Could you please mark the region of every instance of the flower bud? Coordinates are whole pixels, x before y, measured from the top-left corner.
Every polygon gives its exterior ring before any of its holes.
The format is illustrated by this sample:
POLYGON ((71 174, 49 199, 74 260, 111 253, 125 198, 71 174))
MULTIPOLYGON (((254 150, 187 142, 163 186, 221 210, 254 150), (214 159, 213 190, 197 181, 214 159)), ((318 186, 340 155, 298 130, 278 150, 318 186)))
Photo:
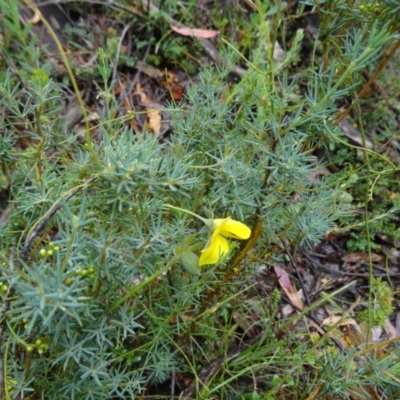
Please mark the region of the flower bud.
POLYGON ((47 256, 47 250, 45 249, 41 249, 39 253, 40 256, 43 257, 43 258, 47 256))
POLYGON ((200 267, 199 266, 199 259, 197 255, 190 251, 187 251, 182 254, 180 261, 188 273, 195 275, 199 275, 201 271, 200 267))
POLYGON ((337 191, 333 192, 331 196, 336 200, 345 204, 349 204, 353 201, 353 197, 347 192, 342 190, 335 190, 337 191))

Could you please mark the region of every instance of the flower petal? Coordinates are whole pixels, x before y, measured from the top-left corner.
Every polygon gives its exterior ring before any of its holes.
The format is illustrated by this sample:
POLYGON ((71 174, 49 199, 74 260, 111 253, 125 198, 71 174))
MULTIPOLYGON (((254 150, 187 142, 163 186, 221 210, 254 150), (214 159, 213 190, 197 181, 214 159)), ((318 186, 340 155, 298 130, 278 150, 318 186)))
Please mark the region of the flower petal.
POLYGON ((219 229, 218 233, 226 237, 237 239, 244 240, 249 238, 251 234, 251 229, 244 224, 238 221, 229 218, 225 219, 213 219, 216 229, 219 229))
POLYGON ((225 225, 230 219, 232 218, 228 217, 224 219, 216 219, 212 220, 213 224, 213 234, 220 234, 222 230, 223 230, 225 225))
POLYGON ((216 264, 219 260, 222 255, 228 253, 229 249, 229 244, 227 240, 222 236, 217 234, 213 234, 205 249, 202 250, 199 260, 199 266, 207 264, 216 264))

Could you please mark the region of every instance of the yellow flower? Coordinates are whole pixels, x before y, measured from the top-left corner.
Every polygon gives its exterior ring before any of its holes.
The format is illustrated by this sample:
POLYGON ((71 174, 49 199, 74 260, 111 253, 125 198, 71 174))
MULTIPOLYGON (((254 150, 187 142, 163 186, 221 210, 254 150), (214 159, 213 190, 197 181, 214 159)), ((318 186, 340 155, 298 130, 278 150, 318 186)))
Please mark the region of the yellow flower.
POLYGON ((226 237, 236 239, 245 240, 249 238, 252 230, 244 224, 229 217, 224 219, 213 219, 213 233, 206 246, 201 252, 199 260, 199 266, 207 264, 214 264, 218 262, 221 257, 229 251, 229 244, 226 237))

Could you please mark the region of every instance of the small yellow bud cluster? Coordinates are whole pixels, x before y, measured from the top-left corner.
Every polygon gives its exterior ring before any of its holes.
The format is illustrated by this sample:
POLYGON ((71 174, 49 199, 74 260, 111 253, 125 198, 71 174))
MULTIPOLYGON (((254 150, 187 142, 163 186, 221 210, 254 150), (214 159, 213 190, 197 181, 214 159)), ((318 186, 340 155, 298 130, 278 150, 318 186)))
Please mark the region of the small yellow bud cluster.
POLYGON ((375 3, 369 2, 365 2, 359 6, 359 8, 361 12, 366 14, 370 13, 377 14, 379 13, 381 7, 381 3, 379 2, 373 2, 375 3))
POLYGON ((2 282, 0 282, 0 296, 6 292, 7 292, 8 288, 8 285, 6 283, 2 282))
POLYGON ((96 266, 92 265, 86 268, 79 268, 74 271, 74 274, 78 276, 85 277, 86 277, 91 280, 95 278, 95 267, 96 266))
POLYGON ((35 342, 35 343, 27 345, 26 347, 26 351, 29 353, 30 353, 35 349, 37 349, 38 354, 42 355, 48 348, 48 345, 41 340, 42 339, 37 339, 35 342))
POLYGON ((24 329, 27 329, 29 325, 29 320, 28 318, 24 318, 22 321, 24 324, 24 329))
POLYGON ((49 242, 48 246, 47 248, 43 248, 39 251, 39 255, 43 258, 54 255, 54 253, 60 250, 60 247, 52 242, 49 242))
POLYGON ((73 278, 69 277, 70 278, 66 278, 64 282, 64 283, 68 285, 72 285, 73 281, 74 282, 73 278))

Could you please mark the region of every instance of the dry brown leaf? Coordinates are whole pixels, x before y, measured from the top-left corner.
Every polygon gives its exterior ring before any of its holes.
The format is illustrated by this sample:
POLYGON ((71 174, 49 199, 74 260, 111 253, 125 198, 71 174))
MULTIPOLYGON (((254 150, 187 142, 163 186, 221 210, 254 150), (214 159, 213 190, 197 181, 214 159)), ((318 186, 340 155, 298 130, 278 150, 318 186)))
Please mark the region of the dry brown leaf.
POLYGON ((389 319, 388 319, 385 324, 385 330, 389 337, 389 338, 396 337, 397 335, 396 329, 392 323, 391 323, 389 319))
POLYGON ((379 327, 372 327, 370 331, 370 333, 369 338, 372 343, 376 343, 380 342, 380 339, 383 332, 383 328, 379 327))
MULTIPOLYGON (((350 253, 342 257, 343 262, 344 261, 351 262, 367 262, 368 260, 368 254, 360 252, 356 252, 354 253, 350 253)), ((371 256, 372 262, 379 262, 383 261, 383 256, 375 253, 374 252, 371 256)))
POLYGON ((159 134, 161 129, 161 121, 162 123, 161 115, 158 109, 162 109, 162 106, 156 103, 153 103, 149 97, 143 92, 140 83, 137 83, 136 87, 136 91, 133 95, 138 95, 142 104, 146 107, 148 121, 147 124, 148 128, 153 131, 154 134, 159 134))
POLYGON ((395 323, 396 327, 396 336, 400 336, 400 312, 397 312, 396 317, 395 323))
POLYGON ((296 306, 301 309, 303 309, 303 304, 301 298, 301 291, 297 292, 293 287, 290 280, 289 275, 281 268, 276 264, 274 264, 274 270, 278 278, 279 283, 285 293, 291 302, 296 306))
POLYGON ((191 28, 183 26, 184 27, 178 27, 171 25, 170 24, 171 29, 177 33, 184 36, 189 36, 201 38, 205 39, 209 39, 214 37, 218 35, 220 31, 214 30, 210 30, 191 28))
POLYGON ((147 109, 148 110, 147 114, 148 118, 148 126, 155 134, 159 134, 160 133, 161 123, 161 116, 160 111, 147 109))
POLYGON ((361 330, 359 326, 355 320, 351 318, 344 318, 341 316, 329 316, 329 317, 323 320, 322 324, 328 326, 334 326, 334 325, 338 326, 351 325, 359 332, 361 332, 361 330))
POLYGON ((163 76, 163 72, 157 68, 151 65, 141 61, 137 61, 135 65, 135 68, 139 70, 141 72, 152 78, 158 78, 163 76))
POLYGON ((183 97, 185 90, 185 86, 180 80, 177 74, 176 74, 171 71, 166 71, 166 72, 160 80, 159 82, 161 86, 169 90, 174 100, 181 100, 183 97))

